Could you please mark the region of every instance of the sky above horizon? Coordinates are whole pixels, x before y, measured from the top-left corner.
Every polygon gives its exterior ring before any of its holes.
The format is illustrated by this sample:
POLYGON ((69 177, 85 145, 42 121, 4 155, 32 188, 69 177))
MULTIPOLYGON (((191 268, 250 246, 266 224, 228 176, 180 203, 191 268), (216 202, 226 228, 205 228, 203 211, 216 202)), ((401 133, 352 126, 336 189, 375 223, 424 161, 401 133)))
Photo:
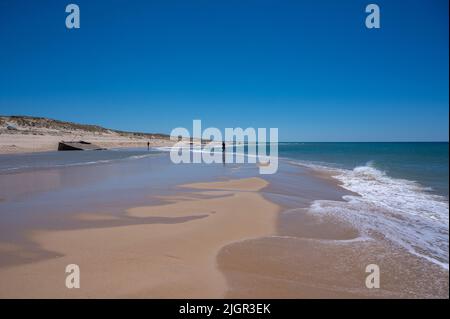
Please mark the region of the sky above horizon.
POLYGON ((0 5, 0 115, 23 115, 40 116, 124 130, 169 133, 174 127, 185 127, 191 130, 193 119, 202 119, 202 127, 278 127, 281 141, 448 141, 449 128, 449 46, 448 1, 444 0, 368 0, 242 1, 232 0, 88 1, 84 0, 50 1, 1 0, 0 5), (365 28, 365 7, 370 3, 379 4, 381 11, 381 29, 365 28), (66 7, 71 2, 80 6, 81 28, 69 30, 65 27, 66 7))

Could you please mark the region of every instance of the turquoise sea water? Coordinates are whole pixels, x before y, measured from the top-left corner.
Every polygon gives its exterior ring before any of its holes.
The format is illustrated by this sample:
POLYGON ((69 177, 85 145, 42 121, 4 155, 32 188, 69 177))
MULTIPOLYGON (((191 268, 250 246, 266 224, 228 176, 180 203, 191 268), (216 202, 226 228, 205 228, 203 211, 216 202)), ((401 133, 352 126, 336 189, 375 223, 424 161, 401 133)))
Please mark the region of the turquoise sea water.
POLYGON ((316 215, 332 215, 345 220, 359 229, 363 237, 372 238, 384 238, 389 242, 448 270, 449 248, 449 152, 448 143, 279 143, 279 156, 293 165, 301 165, 331 172, 332 176, 340 182, 341 186, 355 194, 344 196, 342 201, 315 200, 308 211, 316 215))
MULTIPOLYGON (((282 142, 278 145, 280 158, 299 162, 304 164, 351 170, 357 167, 370 167, 385 173, 388 177, 404 179, 417 182, 436 194, 448 197, 449 193, 449 146, 448 142, 436 143, 324 143, 282 142)), ((150 154, 145 150, 137 149, 135 150, 91 152, 51 152, 11 155, 0 155, 0 173, 11 172, 19 170, 47 168, 89 164, 107 163, 111 161, 145 157, 150 154)), ((154 154, 161 151, 154 150, 149 153, 154 154)))
POLYGON ((391 177, 415 181, 437 194, 448 197, 449 191, 449 144, 445 142, 438 142, 434 143, 279 143, 279 156, 307 163, 345 169, 368 166, 380 171, 391 177))

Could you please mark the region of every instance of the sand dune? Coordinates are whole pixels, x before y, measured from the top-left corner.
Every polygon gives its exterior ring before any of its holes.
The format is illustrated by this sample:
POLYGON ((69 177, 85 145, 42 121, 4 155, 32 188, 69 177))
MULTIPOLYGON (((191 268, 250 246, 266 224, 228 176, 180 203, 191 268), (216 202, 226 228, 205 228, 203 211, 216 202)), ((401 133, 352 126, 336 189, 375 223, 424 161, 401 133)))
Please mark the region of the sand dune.
POLYGON ((85 125, 42 118, 15 116, 0 116, 0 154, 9 153, 21 153, 57 150, 58 142, 62 140, 68 141, 77 140, 82 140, 91 142, 105 148, 132 147, 146 147, 148 142, 153 146, 168 146, 173 144, 167 135, 159 134, 133 132, 129 132, 107 129, 99 126, 91 125, 85 125))

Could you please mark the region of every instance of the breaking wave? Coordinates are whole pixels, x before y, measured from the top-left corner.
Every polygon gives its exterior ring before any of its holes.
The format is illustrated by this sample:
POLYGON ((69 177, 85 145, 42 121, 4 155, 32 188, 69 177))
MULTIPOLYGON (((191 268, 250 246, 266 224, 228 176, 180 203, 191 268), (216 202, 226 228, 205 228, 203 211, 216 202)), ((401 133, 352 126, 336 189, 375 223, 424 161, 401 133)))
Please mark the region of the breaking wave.
MULTIPOLYGON (((362 234, 372 237, 382 237, 392 243, 407 249, 410 253, 428 260, 448 270, 449 250, 449 203, 446 197, 431 193, 429 188, 424 187, 417 182, 404 179, 392 178, 384 172, 373 167, 373 163, 369 162, 364 166, 357 167, 352 170, 313 166, 314 169, 325 169, 331 172, 333 177, 341 182, 341 186, 356 194, 343 196, 343 201, 316 200, 310 207, 310 212, 316 214, 331 214, 344 219, 352 224, 360 230, 362 234)), ((305 163, 296 163, 301 165, 305 163)))

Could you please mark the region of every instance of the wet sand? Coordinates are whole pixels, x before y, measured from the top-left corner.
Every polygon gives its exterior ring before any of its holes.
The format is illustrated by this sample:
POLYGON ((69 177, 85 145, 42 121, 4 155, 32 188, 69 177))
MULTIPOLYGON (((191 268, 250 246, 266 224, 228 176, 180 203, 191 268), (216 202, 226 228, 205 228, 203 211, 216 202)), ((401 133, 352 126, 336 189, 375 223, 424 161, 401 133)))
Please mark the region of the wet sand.
POLYGON ((254 165, 171 165, 166 155, 90 166, 24 171, 0 176, 0 184, 7 186, 0 191, 0 228, 0 298, 289 298, 448 298, 448 271, 393 246, 382 238, 362 236, 356 228, 333 215, 314 215, 307 210, 315 199, 338 201, 347 193, 329 175, 282 163, 278 174, 261 177, 254 165), (65 266, 72 263, 79 264, 81 272, 81 289, 65 288, 65 266), (365 287, 366 265, 376 263, 381 268, 381 289, 369 289, 365 287))
POLYGON ((0 269, 1 288, 0 297, 38 298, 93 297, 190 298, 220 298, 226 296, 227 286, 225 279, 216 266, 216 256, 219 250, 227 244, 245 239, 269 235, 275 233, 275 220, 279 207, 263 198, 258 191, 268 184, 260 178, 253 178, 233 181, 184 185, 185 188, 207 189, 211 191, 200 190, 189 197, 181 199, 173 198, 171 203, 153 206, 132 208, 127 211, 129 216, 140 218, 151 217, 162 217, 171 218, 197 216, 201 218, 175 224, 152 224, 45 232, 37 232, 32 236, 42 249, 53 252, 56 258, 0 269), (65 276, 64 272, 65 266, 72 263, 79 264, 81 271, 81 288, 69 290, 64 285, 65 276))
POLYGON ((218 256, 219 268, 225 274, 230 288, 226 296, 228 298, 448 298, 448 272, 441 268, 403 250, 394 247, 382 240, 378 241, 360 237, 357 230, 336 219, 320 219, 309 215, 305 209, 303 213, 299 211, 292 215, 282 217, 276 236, 254 239, 228 245, 221 250, 218 256), (380 289, 368 289, 365 284, 367 274, 365 267, 371 263, 380 266, 380 289))

